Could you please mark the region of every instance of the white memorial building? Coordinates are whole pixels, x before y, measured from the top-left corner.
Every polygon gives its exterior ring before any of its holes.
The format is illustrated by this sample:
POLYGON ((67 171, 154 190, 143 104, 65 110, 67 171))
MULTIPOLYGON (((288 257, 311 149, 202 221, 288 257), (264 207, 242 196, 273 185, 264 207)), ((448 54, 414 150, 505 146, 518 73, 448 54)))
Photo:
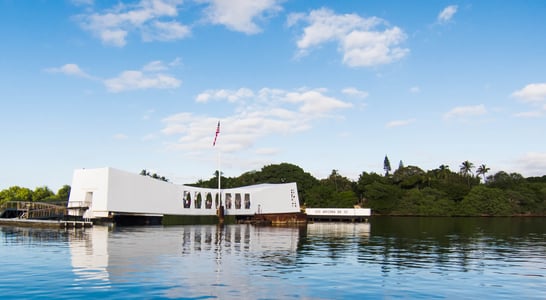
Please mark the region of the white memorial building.
POLYGON ((111 218, 116 215, 161 217, 167 215, 194 216, 217 216, 217 211, 223 204, 225 216, 251 216, 262 214, 291 214, 300 213, 299 197, 296 183, 270 184, 262 184, 222 190, 196 187, 175 184, 140 175, 107 167, 94 169, 79 169, 74 171, 69 200, 67 208, 70 216, 81 217, 85 219, 103 219, 111 218))

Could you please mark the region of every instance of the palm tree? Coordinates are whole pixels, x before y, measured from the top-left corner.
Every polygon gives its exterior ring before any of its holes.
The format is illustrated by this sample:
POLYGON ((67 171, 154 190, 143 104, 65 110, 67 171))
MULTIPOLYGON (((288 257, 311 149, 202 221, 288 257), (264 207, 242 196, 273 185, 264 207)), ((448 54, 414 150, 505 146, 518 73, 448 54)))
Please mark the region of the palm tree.
POLYGON ((467 160, 463 162, 460 167, 460 173, 468 178, 468 184, 470 187, 470 178, 469 173, 473 175, 472 170, 474 168, 474 164, 467 160))
POLYGON ((484 180, 484 184, 486 182, 486 178, 485 174, 490 170, 484 163, 477 168, 476 173, 478 175, 482 175, 484 180))
POLYGON ((460 167, 460 173, 463 175, 468 175, 470 172, 472 175, 472 169, 474 168, 474 164, 467 160, 463 162, 462 163, 460 167))
POLYGON ((443 164, 439 166, 439 172, 440 178, 445 179, 447 178, 450 172, 449 166, 443 164))

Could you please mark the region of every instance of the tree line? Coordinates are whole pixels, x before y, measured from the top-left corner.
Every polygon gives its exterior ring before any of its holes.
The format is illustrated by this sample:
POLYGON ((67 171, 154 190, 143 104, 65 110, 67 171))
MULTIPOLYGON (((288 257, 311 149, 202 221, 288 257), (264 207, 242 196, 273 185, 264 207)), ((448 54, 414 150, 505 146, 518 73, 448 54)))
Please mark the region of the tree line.
MULTIPOLYGON (((356 181, 347 178, 334 169, 328 177, 319 180, 298 166, 287 163, 264 166, 261 170, 248 172, 236 177, 221 177, 222 189, 262 183, 297 182, 301 207, 338 208, 351 208, 357 205, 371 208, 375 215, 434 216, 508 216, 521 215, 546 216, 546 176, 524 178, 520 173, 508 173, 503 171, 487 176, 490 169, 484 163, 475 168, 474 163, 467 161, 462 162, 457 171, 451 170, 449 166, 444 164, 435 169, 426 171, 416 166, 405 166, 401 160, 398 167, 393 173, 387 156, 385 156, 384 165, 385 174, 362 172, 356 181)), ((208 180, 201 180, 191 185, 201 187, 218 188, 217 172, 208 180)))
MULTIPOLYGON (((416 166, 405 166, 401 160, 397 169, 393 172, 388 157, 384 156, 384 174, 362 172, 356 181, 341 175, 335 168, 326 179, 317 179, 297 165, 286 163, 268 165, 259 170, 246 172, 236 177, 221 177, 221 188, 231 188, 264 183, 297 182, 301 207, 336 208, 351 208, 357 205, 371 208, 374 215, 439 216, 512 216, 517 215, 546 216, 546 176, 525 178, 520 173, 508 173, 503 171, 487 176, 490 169, 484 164, 475 167, 474 163, 467 161, 462 162, 457 171, 451 170, 449 166, 444 164, 435 169, 426 171, 416 166)), ((56 194, 44 186, 33 190, 16 186, 0 191, 0 205, 7 201, 68 202, 70 186, 64 185, 56 194)), ((202 179, 190 185, 199 187, 218 188, 217 170, 209 180, 202 179)), ((139 174, 164 181, 170 181, 166 178, 144 170, 139 174)))
POLYGON ((16 186, 12 186, 4 190, 0 191, 0 205, 6 202, 13 201, 38 202, 45 202, 58 204, 65 205, 68 201, 71 188, 69 185, 64 185, 55 193, 50 189, 46 186, 37 187, 33 190, 24 187, 16 186))

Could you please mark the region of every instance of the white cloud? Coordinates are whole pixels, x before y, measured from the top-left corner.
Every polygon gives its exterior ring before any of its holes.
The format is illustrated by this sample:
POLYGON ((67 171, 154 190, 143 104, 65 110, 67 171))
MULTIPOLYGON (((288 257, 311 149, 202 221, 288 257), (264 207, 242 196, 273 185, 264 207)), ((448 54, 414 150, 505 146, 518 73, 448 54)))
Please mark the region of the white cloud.
POLYGON ((248 34, 255 34, 261 32, 261 28, 256 23, 256 19, 263 19, 282 10, 282 7, 278 4, 284 1, 274 0, 254 0, 250 1, 246 0, 205 0, 209 5, 205 10, 207 20, 213 24, 225 25, 230 30, 241 32, 248 34))
POLYGON ((287 17, 286 25, 287 27, 291 27, 295 25, 302 20, 305 20, 306 16, 306 14, 302 13, 290 13, 287 17))
POLYGON ((342 41, 343 57, 343 62, 347 65, 353 67, 369 67, 384 64, 388 64, 405 57, 410 50, 397 47, 395 47, 407 38, 400 28, 395 27, 381 32, 365 31, 353 31, 344 37, 342 41))
POLYGON ((485 107, 482 103, 481 105, 471 106, 464 106, 456 107, 451 110, 445 114, 444 113, 444 118, 446 119, 459 118, 463 119, 467 117, 477 116, 482 115, 488 113, 485 107))
POLYGON ((181 58, 178 57, 176 58, 172 61, 168 63, 169 68, 170 67, 174 67, 179 65, 183 63, 182 62, 181 58))
MULTIPOLYGON (((202 93, 196 98, 197 102, 205 103, 210 100, 225 101, 233 106, 233 111, 226 116, 221 118, 221 132, 216 147, 220 147, 223 152, 233 152, 251 148, 257 140, 264 136, 278 134, 291 134, 309 129, 314 120, 331 117, 334 112, 340 109, 349 108, 353 105, 327 95, 325 89, 303 89, 292 91, 266 88, 256 91, 245 88, 236 90, 209 90, 202 93)), ((180 136, 176 141, 170 144, 170 148, 188 151, 198 151, 211 148, 218 118, 194 114, 189 112, 183 112, 165 118, 162 133, 168 136, 180 136)), ((274 153, 262 150, 262 154, 274 153)))
POLYGON ((522 118, 538 118, 543 116, 545 112, 541 111, 528 111, 526 112, 522 112, 514 114, 515 117, 522 118))
POLYGON ((114 93, 131 90, 150 89, 174 89, 180 87, 182 81, 170 75, 159 72, 168 70, 168 67, 160 61, 152 61, 144 66, 141 70, 128 70, 121 73, 116 77, 104 80, 103 83, 109 91, 114 93))
POLYGON ((110 29, 103 29, 105 30, 101 30, 98 34, 103 42, 105 44, 114 46, 119 47, 124 47, 126 44, 126 37, 128 33, 127 31, 119 29, 114 30, 110 29))
POLYGON ((311 11, 308 15, 292 14, 288 16, 287 26, 291 27, 300 22, 306 22, 307 26, 303 30, 303 34, 297 42, 297 46, 299 50, 299 55, 306 55, 311 49, 328 42, 334 42, 338 43, 338 50, 343 54, 343 63, 352 67, 368 67, 391 63, 404 57, 409 53, 409 49, 397 46, 406 39, 406 35, 400 28, 389 26, 386 21, 376 17, 364 18, 356 14, 347 14, 339 15, 328 9, 324 8, 311 11))
POLYGON ((415 119, 409 119, 407 120, 395 120, 387 123, 386 126, 387 128, 391 128, 396 127, 406 126, 410 124, 415 122, 415 119))
POLYGON ((120 92, 128 90, 147 89, 153 88, 162 89, 170 89, 177 88, 181 85, 181 81, 171 76, 162 74, 146 74, 140 71, 124 71, 117 77, 105 80, 104 83, 108 90, 112 92, 120 92))
POLYGON ((53 73, 61 73, 70 76, 76 76, 93 80, 101 81, 110 92, 120 92, 129 90, 146 89, 156 88, 157 89, 171 89, 178 88, 182 82, 178 79, 170 75, 162 73, 162 71, 166 71, 172 66, 178 64, 178 59, 166 65, 160 61, 153 61, 147 64, 140 70, 129 70, 121 72, 117 77, 106 79, 97 78, 86 73, 76 64, 66 64, 57 68, 51 68, 45 69, 46 72, 53 73))
POLYGON ((450 21, 458 10, 458 6, 456 5, 452 5, 445 7, 438 15, 437 19, 438 23, 446 23, 450 21))
POLYGON ((527 176, 543 176, 546 169, 546 152, 530 152, 525 154, 521 157, 517 159, 517 166, 518 172, 522 173, 522 175, 527 176))
POLYGON ((517 98, 525 102, 540 102, 546 100, 546 83, 534 83, 527 85, 523 88, 512 93, 512 97, 517 98))
POLYGON ((142 69, 144 71, 155 72, 167 70, 167 66, 166 66, 160 61, 152 61, 145 65, 142 69))
POLYGON ((183 39, 191 34, 191 31, 189 27, 173 21, 169 22, 163 22, 155 21, 143 31, 143 40, 147 42, 152 41, 167 41, 183 39))
POLYGON ((253 97, 255 92, 247 88, 241 88, 237 90, 228 90, 224 89, 216 90, 208 90, 198 94, 196 98, 196 102, 206 103, 210 100, 227 100, 230 102, 236 102, 241 101, 246 98, 253 97))
POLYGON ((310 91, 302 92, 292 92, 286 94, 286 101, 293 103, 302 103, 299 110, 303 113, 307 114, 322 115, 323 113, 327 113, 335 109, 352 107, 352 104, 330 97, 323 95, 321 92, 314 90, 310 91))
POLYGON ((363 99, 368 97, 369 95, 370 94, 366 91, 359 90, 353 87, 349 87, 342 90, 342 93, 353 97, 361 98, 363 99))
POLYGON ((409 93, 412 93, 417 94, 415 93, 420 93, 420 91, 421 91, 419 86, 415 86, 411 87, 409 91, 411 92, 409 93))
POLYGON ((120 133, 116 134, 113 137, 114 139, 119 140, 127 140, 129 137, 127 135, 120 133))
POLYGON ((260 148, 255 151, 256 154, 261 155, 268 155, 268 156, 277 154, 278 152, 279 154, 279 149, 277 148, 260 148))
POLYGON ((182 4, 182 0, 142 0, 136 4, 127 5, 123 4, 119 4, 112 8, 100 13, 95 13, 83 14, 75 17, 82 27, 97 36, 104 44, 113 46, 122 47, 126 45, 128 34, 132 31, 140 31, 143 41, 155 41, 153 40, 165 41, 181 39, 187 37, 190 33, 190 28, 175 21, 174 18, 178 13, 178 6, 182 4))
POLYGON ((85 78, 92 78, 92 76, 91 76, 85 72, 76 64, 66 64, 62 66, 57 68, 49 68, 45 70, 46 72, 53 73, 61 73, 65 75, 72 76, 82 77, 85 78))

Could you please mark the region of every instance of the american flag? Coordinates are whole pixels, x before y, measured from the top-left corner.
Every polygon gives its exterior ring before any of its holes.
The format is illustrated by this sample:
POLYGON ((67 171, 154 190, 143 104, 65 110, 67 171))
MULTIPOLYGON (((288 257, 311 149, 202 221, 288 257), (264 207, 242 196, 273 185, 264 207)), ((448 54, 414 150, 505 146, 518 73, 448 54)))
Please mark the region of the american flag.
POLYGON ((220 132, 220 121, 218 121, 217 127, 213 143, 213 146, 215 146, 217 138, 220 132))

